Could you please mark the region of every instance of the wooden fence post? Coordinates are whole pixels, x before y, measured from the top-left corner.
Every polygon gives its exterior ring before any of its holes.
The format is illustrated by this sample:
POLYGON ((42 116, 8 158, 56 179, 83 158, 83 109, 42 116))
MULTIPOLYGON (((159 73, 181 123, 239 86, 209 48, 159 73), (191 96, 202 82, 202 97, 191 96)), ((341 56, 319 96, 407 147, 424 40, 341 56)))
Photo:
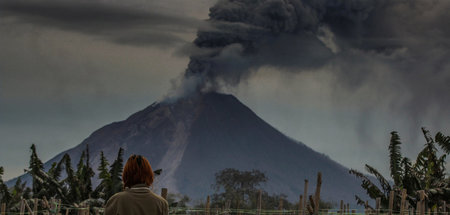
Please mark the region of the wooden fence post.
POLYGON ((278 208, 280 212, 279 215, 282 215, 283 213, 283 199, 284 198, 280 197, 279 202, 279 207, 278 208))
POLYGON ((350 212, 350 206, 348 202, 347 204, 347 214, 351 213, 350 212))
POLYGON ((425 213, 425 194, 424 190, 420 190, 419 193, 420 191, 420 215, 424 215, 425 213))
POLYGON ((30 206, 29 206, 27 201, 24 201, 26 207, 29 213, 29 214, 34 215, 34 213, 30 206))
POLYGON ((34 198, 33 201, 34 202, 33 207, 33 214, 37 214, 38 209, 38 205, 37 202, 38 204, 38 199, 36 198, 34 198))
POLYGON ((376 197, 376 214, 379 215, 380 211, 380 207, 381 199, 379 196, 377 199, 376 197))
POLYGON ((400 214, 400 215, 404 215, 405 206, 405 202, 407 193, 407 190, 406 189, 402 189, 401 196, 400 214))
POLYGON ((394 196, 395 192, 396 191, 390 191, 389 200, 389 215, 392 215, 393 211, 394 196))
POLYGON ((322 181, 322 173, 318 171, 317 180, 315 195, 315 200, 314 198, 315 203, 314 214, 317 215, 318 215, 319 211, 320 194, 322 181))
MULTIPOLYGON (((421 211, 421 204, 420 199, 418 199, 416 205, 416 213, 419 215, 420 215, 421 211)), ((420 193, 419 194, 420 196, 420 193)))
POLYGON ((346 204, 344 204, 343 207, 343 211, 344 215, 346 214, 346 204))
POLYGON ((309 200, 310 204, 308 204, 307 209, 309 214, 314 214, 315 203, 314 199, 312 195, 309 195, 309 200))
POLYGON ((298 215, 302 215, 303 205, 303 197, 301 194, 299 197, 299 202, 298 215))
POLYGON ((26 200, 22 199, 21 198, 20 210, 19 214, 22 215, 24 215, 25 206, 24 201, 26 200))
POLYGON ((370 214, 371 211, 370 210, 368 206, 369 206, 367 199, 365 203, 366 214, 370 214))
POLYGON ((256 215, 260 215, 261 214, 262 202, 262 192, 260 189, 258 192, 257 208, 257 210, 256 215))
POLYGON ((48 209, 50 209, 50 206, 48 201, 46 197, 47 196, 43 196, 43 201, 42 201, 44 206, 42 206, 48 209))
POLYGON ((1 215, 6 215, 6 203, 2 203, 1 206, 1 215))
MULTIPOLYGON (((308 191, 308 181, 306 178, 304 181, 304 200, 303 204, 306 209, 307 204, 307 200, 308 194, 307 189, 308 191)), ((305 215, 306 211, 307 210, 303 210, 303 213, 301 214, 305 215)))
POLYGON ((58 199, 58 203, 56 212, 57 214, 58 215, 62 214, 60 213, 61 207, 61 199, 58 199))
POLYGON ((343 204, 344 204, 342 199, 340 202, 340 215, 343 215, 343 204))
POLYGON ((409 215, 410 209, 410 204, 408 200, 406 200, 405 203, 405 212, 409 215))
POLYGON ((166 188, 162 188, 161 191, 161 196, 165 199, 167 200, 168 189, 166 188))
POLYGON ((210 215, 210 197, 208 194, 206 202, 206 215, 210 215))
POLYGON ((226 202, 225 209, 225 215, 230 215, 231 200, 229 200, 226 202))

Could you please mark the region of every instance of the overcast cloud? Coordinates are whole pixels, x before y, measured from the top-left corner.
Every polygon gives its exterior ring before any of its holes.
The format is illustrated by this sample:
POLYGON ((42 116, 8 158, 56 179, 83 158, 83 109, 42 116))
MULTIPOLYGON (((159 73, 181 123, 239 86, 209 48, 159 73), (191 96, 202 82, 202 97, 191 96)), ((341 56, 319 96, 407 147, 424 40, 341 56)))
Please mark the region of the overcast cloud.
POLYGON ((190 42, 185 40, 179 35, 194 31, 200 26, 201 21, 193 17, 184 16, 172 14, 168 12, 159 11, 154 8, 145 8, 134 5, 119 3, 95 1, 83 1, 65 0, 61 1, 51 0, 41 0, 37 1, 21 0, 16 1, 6 0, 0 0, 0 13, 2 18, 9 18, 18 23, 29 23, 41 27, 56 28, 62 30, 90 34, 117 43, 121 43, 140 46, 150 45, 164 47, 171 46, 175 44, 190 42))

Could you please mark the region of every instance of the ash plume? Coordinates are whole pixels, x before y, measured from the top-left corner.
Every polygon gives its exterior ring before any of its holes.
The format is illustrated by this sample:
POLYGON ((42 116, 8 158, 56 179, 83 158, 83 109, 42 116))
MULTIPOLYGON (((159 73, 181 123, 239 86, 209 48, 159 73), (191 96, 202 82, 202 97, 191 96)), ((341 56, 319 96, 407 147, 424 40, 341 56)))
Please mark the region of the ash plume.
POLYGON ((260 67, 265 65, 291 69, 306 69, 320 67, 336 57, 343 46, 359 48, 358 39, 362 38, 365 32, 362 28, 372 12, 383 4, 377 1, 291 0, 221 0, 210 9, 209 28, 199 30, 194 45, 202 51, 198 53, 191 53, 189 65, 184 75, 187 79, 195 77, 199 80, 197 88, 201 90, 215 90, 223 86, 234 86, 260 67))
MULTIPOLYGON (((374 58, 381 57, 393 61, 412 60, 422 56, 426 48, 433 49, 441 43, 444 55, 448 53, 450 30, 446 28, 450 15, 446 12, 450 7, 450 2, 442 0, 431 1, 421 0, 404 0, 396 1, 374 0, 221 0, 209 10, 209 26, 199 30, 193 43, 195 47, 190 53, 190 61, 184 76, 189 79, 194 76, 199 80, 198 89, 209 87, 214 90, 220 83, 233 86, 262 66, 271 66, 291 69, 291 71, 320 67, 331 62, 344 64, 350 58, 362 54, 374 58)), ((358 72, 368 72, 361 67, 358 72)))
POLYGON ((236 86, 263 67, 274 67, 279 72, 298 72, 325 69, 336 77, 336 86, 348 94, 364 86, 379 86, 372 90, 374 97, 384 97, 376 93, 386 92, 390 94, 383 102, 394 109, 409 113, 413 116, 424 115, 424 110, 434 110, 440 113, 448 113, 450 85, 450 27, 450 1, 442 0, 400 0, 396 1, 380 0, 219 0, 210 10, 207 27, 200 28, 192 46, 184 51, 190 56, 189 64, 179 84, 184 94, 202 91, 214 91, 236 86))

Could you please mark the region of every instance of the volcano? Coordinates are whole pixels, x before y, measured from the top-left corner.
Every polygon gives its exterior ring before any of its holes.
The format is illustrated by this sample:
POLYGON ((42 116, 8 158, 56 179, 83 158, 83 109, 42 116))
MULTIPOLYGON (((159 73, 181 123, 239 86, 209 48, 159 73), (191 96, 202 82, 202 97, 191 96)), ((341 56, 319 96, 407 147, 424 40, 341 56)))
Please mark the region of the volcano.
MULTIPOLYGON (((126 120, 109 124, 95 131, 80 144, 73 148, 63 152, 46 162, 45 167, 49 167, 51 163, 59 161, 65 153, 69 154, 75 163, 88 143, 90 152, 91 163, 96 171, 100 158, 100 152, 103 151, 110 162, 114 160, 120 147, 124 148, 124 157, 125 161, 131 154, 140 154, 148 158, 154 170, 162 167, 163 173, 155 180, 154 189, 167 187, 169 192, 186 194, 193 199, 201 199, 213 193, 214 173, 226 168, 233 168, 241 170, 249 170, 256 169, 264 172, 268 179, 263 188, 270 193, 286 194, 291 201, 296 201, 299 195, 303 193, 304 179, 310 179, 310 194, 314 189, 317 173, 322 171, 323 177, 321 197, 325 200, 337 202, 341 200, 354 203, 354 194, 365 196, 359 186, 360 182, 353 176, 348 173, 348 169, 324 155, 313 150, 302 143, 288 137, 264 121, 234 96, 216 93, 206 93, 200 95, 179 99, 174 102, 167 102, 155 103, 132 115, 126 120)), ((94 178, 94 184, 98 183, 97 174, 94 178)))

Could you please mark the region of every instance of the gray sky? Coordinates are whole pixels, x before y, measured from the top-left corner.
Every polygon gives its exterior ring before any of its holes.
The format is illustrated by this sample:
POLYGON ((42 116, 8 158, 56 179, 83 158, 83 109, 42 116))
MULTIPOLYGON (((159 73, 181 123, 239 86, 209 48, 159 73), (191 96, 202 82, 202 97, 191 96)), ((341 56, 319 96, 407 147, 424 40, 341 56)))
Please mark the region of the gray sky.
MULTIPOLYGON (((28 165, 29 147, 34 142, 42 159, 47 160, 62 151, 78 144, 95 130, 109 123, 120 120, 162 98, 172 89, 173 80, 182 77, 189 62, 189 55, 198 52, 191 43, 196 37, 197 30, 211 27, 202 20, 208 18, 208 9, 215 4, 214 0, 189 1, 181 0, 125 1, 85 1, 63 0, 10 1, 0 0, 0 166, 5 166, 5 179, 19 176, 28 165)), ((324 47, 334 52, 336 43, 342 51, 330 60, 317 66, 307 67, 291 64, 297 59, 309 56, 309 52, 302 53, 296 49, 305 43, 292 35, 263 48, 284 50, 286 41, 298 44, 286 52, 290 57, 285 61, 276 60, 265 64, 258 60, 258 67, 252 68, 238 82, 223 85, 219 90, 235 95, 265 120, 287 135, 302 142, 348 167, 362 169, 364 163, 368 163, 388 174, 387 148, 391 130, 398 130, 403 141, 402 150, 408 156, 414 156, 424 143, 419 127, 426 126, 434 133, 438 131, 450 134, 449 95, 450 65, 448 61, 450 46, 447 14, 450 5, 444 1, 425 2, 417 0, 414 9, 401 4, 389 7, 391 11, 377 12, 386 20, 372 19, 365 32, 372 32, 359 43, 348 43, 346 34, 334 30, 337 42, 333 43, 333 37, 320 38, 324 47), (380 25, 376 23, 392 23, 380 25)), ((263 53, 261 59, 272 57, 263 53)))

